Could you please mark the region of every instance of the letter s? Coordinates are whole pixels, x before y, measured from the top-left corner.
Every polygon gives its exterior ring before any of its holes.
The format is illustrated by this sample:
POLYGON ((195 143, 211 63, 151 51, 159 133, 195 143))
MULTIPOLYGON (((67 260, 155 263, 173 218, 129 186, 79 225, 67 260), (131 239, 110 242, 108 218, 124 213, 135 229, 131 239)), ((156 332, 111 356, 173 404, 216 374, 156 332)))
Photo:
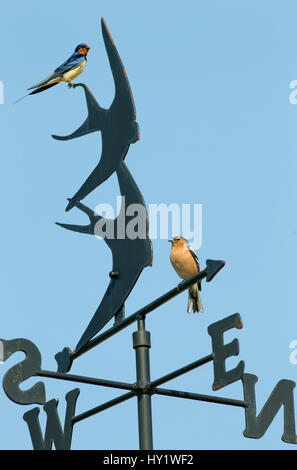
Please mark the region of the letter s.
POLYGON ((31 404, 35 403, 40 404, 45 404, 46 400, 45 393, 45 387, 42 382, 38 382, 28 390, 23 391, 17 386, 21 383, 37 373, 41 368, 41 356, 39 350, 33 343, 26 339, 18 338, 19 339, 8 340, 0 339, 0 360, 5 361, 13 354, 18 351, 23 351, 27 357, 23 361, 18 363, 7 371, 3 379, 3 387, 6 394, 13 402, 20 404, 31 404))

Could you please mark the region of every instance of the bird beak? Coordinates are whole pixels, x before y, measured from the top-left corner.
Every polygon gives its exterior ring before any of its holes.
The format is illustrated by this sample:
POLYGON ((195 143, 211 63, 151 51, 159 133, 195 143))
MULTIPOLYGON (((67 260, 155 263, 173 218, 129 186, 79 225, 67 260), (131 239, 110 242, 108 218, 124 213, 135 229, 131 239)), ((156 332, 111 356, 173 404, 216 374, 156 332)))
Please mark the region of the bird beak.
POLYGON ((173 241, 173 239, 170 239, 167 241, 172 243, 173 241))

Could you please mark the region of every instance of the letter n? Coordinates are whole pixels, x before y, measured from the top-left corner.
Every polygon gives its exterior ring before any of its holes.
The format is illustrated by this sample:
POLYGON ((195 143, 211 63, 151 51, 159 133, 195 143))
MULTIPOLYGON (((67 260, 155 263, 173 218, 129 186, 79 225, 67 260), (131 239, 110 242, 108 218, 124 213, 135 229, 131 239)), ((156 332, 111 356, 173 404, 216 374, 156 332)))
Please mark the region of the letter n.
POLYGON ((76 403, 80 390, 78 389, 74 389, 66 394, 65 398, 67 402, 64 426, 64 430, 63 432, 57 410, 58 399, 52 399, 45 404, 43 408, 47 415, 45 434, 44 440, 43 437, 38 416, 40 411, 38 407, 29 411, 24 414, 23 419, 27 422, 34 450, 51 450, 54 442, 56 450, 69 450, 71 445, 72 433, 73 428, 72 421, 74 415, 76 403))
POLYGON ((245 408, 246 427, 242 434, 246 437, 258 439, 263 436, 281 407, 283 404, 284 420, 284 431, 282 437, 283 442, 297 444, 295 425, 294 400, 293 390, 296 384, 292 381, 283 379, 278 382, 262 409, 256 417, 255 385, 258 379, 254 374, 243 374, 242 378, 244 393, 244 399, 248 406, 245 408))

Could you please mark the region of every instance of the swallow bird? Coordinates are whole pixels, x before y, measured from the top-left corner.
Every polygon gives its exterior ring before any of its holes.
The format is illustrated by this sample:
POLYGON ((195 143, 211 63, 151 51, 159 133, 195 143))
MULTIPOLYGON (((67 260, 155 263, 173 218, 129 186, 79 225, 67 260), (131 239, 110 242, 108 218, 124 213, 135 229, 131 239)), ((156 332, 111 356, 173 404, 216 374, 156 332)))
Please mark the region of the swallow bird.
POLYGON ((25 96, 36 94, 52 87, 63 81, 67 82, 69 87, 74 87, 71 83, 77 76, 81 74, 85 67, 87 62, 87 55, 90 48, 87 44, 82 43, 78 45, 75 49, 74 53, 62 64, 57 68, 48 76, 44 79, 32 86, 27 89, 30 90, 35 90, 25 96))
POLYGON ((132 94, 125 70, 112 38, 103 19, 102 18, 101 23, 103 37, 115 85, 115 95, 112 103, 109 109, 105 109, 100 106, 89 90, 87 86, 82 83, 75 84, 74 87, 80 86, 84 88, 88 112, 88 116, 82 125, 74 132, 67 136, 62 136, 52 135, 53 138, 59 140, 68 140, 82 136, 97 131, 101 131, 102 139, 102 149, 100 161, 89 176, 69 202, 66 211, 70 210, 75 204, 75 202, 80 201, 112 175, 116 170, 119 165, 124 159, 129 149, 130 144, 139 140, 139 129, 136 120, 136 113, 132 94))
MULTIPOLYGON (((198 258, 196 254, 190 246, 187 240, 180 236, 176 236, 169 240, 172 244, 170 255, 170 260, 173 267, 179 276, 184 280, 186 280, 194 276, 200 272, 200 268, 198 258)), ((204 311, 201 300, 199 291, 201 291, 201 282, 200 282, 190 287, 188 291, 188 302, 187 313, 203 312, 204 311)))

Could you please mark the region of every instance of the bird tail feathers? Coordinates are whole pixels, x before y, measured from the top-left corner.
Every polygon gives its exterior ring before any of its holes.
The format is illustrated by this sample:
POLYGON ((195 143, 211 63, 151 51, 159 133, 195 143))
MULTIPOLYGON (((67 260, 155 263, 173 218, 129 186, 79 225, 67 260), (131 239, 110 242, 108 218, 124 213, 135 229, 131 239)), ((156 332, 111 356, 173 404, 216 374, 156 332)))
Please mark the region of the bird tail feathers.
POLYGON ((36 94, 41 92, 53 86, 58 84, 58 82, 57 82, 50 84, 39 88, 26 95, 19 99, 15 102, 13 103, 15 104, 17 103, 26 97, 30 95, 36 94))
MULTIPOLYGON (((30 87, 27 89, 29 90, 41 87, 51 82, 55 79, 59 79, 57 78, 61 75, 54 72, 47 77, 41 81, 30 87)), ((59 81, 61 80, 57 80, 57 84, 59 81)))
POLYGON ((187 312, 189 313, 193 313, 200 312, 200 313, 204 312, 204 311, 198 287, 198 285, 196 284, 190 288, 188 292, 188 303, 187 312))
POLYGON ((28 94, 31 95, 36 94, 52 87, 58 84, 60 82, 54 82, 56 83, 47 84, 49 85, 42 86, 36 89, 30 93, 28 94))

